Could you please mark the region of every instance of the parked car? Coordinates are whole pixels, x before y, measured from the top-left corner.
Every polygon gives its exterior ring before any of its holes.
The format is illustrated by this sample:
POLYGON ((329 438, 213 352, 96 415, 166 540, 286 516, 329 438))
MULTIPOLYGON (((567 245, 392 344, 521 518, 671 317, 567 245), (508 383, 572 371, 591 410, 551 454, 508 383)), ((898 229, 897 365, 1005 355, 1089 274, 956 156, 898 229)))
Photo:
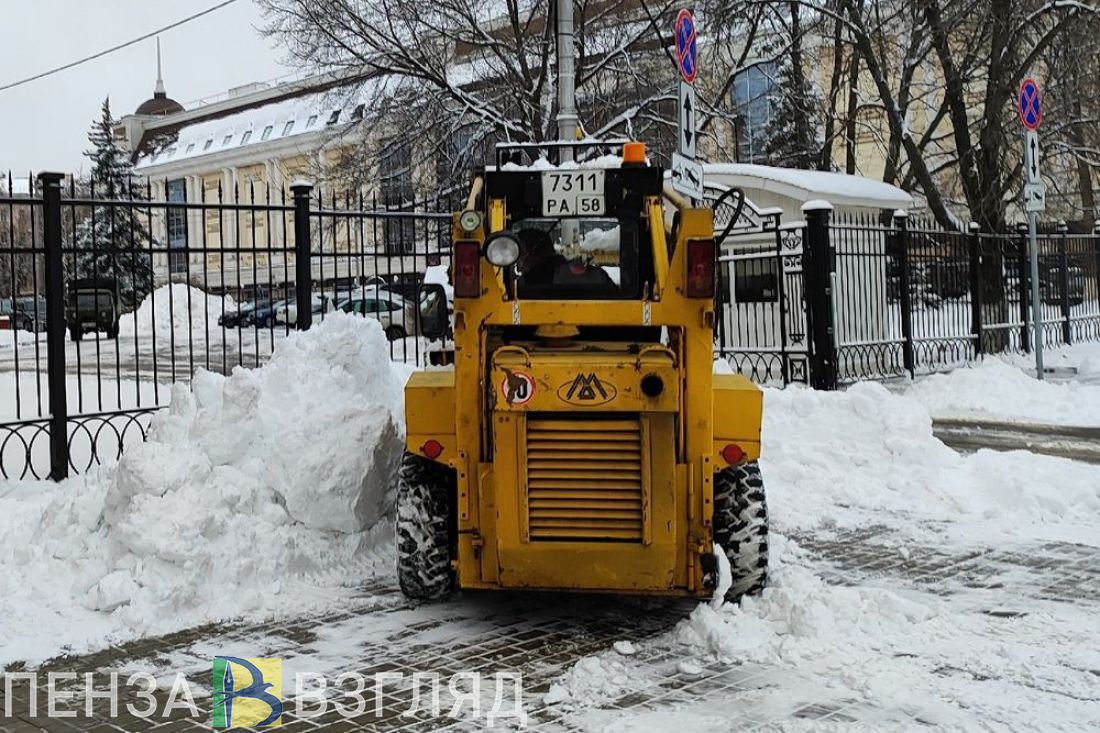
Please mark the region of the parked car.
MULTIPOLYGON (((284 305, 275 310, 275 322, 283 324, 295 325, 297 321, 297 304, 296 300, 288 300, 284 305)), ((332 312, 335 308, 335 303, 333 299, 328 296, 312 295, 312 312, 315 318, 319 318, 324 313, 332 312)))
POLYGON ((218 325, 224 328, 236 328, 246 324, 245 321, 256 307, 256 303, 243 303, 237 310, 231 311, 227 311, 218 317, 218 325))
POLYGON ((347 313, 352 313, 379 320, 388 339, 393 341, 417 334, 417 309, 415 304, 392 292, 367 289, 363 294, 357 294, 339 304, 337 309, 347 313))
POLYGON ((47 318, 46 301, 42 296, 28 295, 21 295, 14 298, 6 298, 0 301, 0 315, 7 316, 10 320, 12 330, 21 330, 38 333, 46 330, 47 318))
POLYGON ((71 339, 79 342, 85 333, 104 331, 109 340, 118 336, 120 312, 121 310, 117 286, 114 280, 88 278, 71 280, 66 300, 65 317, 71 339))
POLYGON ((250 326, 254 326, 258 328, 268 328, 277 324, 276 315, 280 308, 284 308, 293 301, 289 299, 285 299, 272 302, 264 302, 254 306, 251 310, 242 317, 240 325, 245 327, 250 326))

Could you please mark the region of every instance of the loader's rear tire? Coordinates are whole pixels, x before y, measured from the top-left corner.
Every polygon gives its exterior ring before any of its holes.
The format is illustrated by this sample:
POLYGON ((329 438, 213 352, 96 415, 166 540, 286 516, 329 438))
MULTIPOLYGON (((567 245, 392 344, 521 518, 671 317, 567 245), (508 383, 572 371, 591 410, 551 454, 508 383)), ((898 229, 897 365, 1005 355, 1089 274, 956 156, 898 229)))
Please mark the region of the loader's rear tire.
POLYGON ((715 474, 713 529, 714 541, 722 547, 729 560, 733 583, 726 594, 726 601, 736 602, 741 596, 760 593, 767 584, 768 546, 768 520, 764 486, 758 463, 754 461, 724 469, 715 474))
POLYGON ((405 596, 416 600, 436 600, 447 596, 454 589, 454 574, 451 566, 452 554, 451 527, 452 503, 455 492, 454 470, 411 453, 405 452, 399 474, 396 533, 397 549, 397 567, 399 584, 405 596))

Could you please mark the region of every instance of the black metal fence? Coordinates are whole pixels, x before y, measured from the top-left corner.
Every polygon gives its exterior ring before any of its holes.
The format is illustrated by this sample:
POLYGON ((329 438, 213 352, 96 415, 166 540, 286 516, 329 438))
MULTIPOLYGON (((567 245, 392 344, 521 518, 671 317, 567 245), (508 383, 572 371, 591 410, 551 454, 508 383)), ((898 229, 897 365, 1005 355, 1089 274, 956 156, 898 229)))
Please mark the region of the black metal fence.
POLYGON ((424 274, 449 263, 450 206, 440 199, 387 208, 364 196, 324 194, 308 184, 292 184, 290 193, 266 188, 203 191, 198 200, 159 198, 152 184, 126 186, 126 191, 82 190, 59 174, 40 174, 31 193, 17 194, 10 181, 0 196, 0 326, 0 373, 7 399, 0 403, 0 474, 5 478, 59 478, 117 458, 127 444, 144 439, 152 414, 167 402, 172 383, 189 380, 198 368, 227 374, 235 367, 261 365, 287 334, 341 308, 382 322, 393 359, 421 363, 429 344, 417 334, 416 294, 424 274))
MULTIPOLYGON (((762 225, 743 229, 724 241, 720 261, 726 302, 721 306, 715 349, 739 371, 760 382, 805 382, 819 388, 862 379, 879 379, 945 370, 971 363, 986 354, 1032 350, 1030 261, 1026 230, 996 233, 945 230, 931 222, 899 215, 885 221, 872 213, 833 215, 826 209, 807 210, 805 221, 782 224, 777 213, 762 225)), ((1039 330, 1046 346, 1100 340, 1100 233, 1071 233, 1064 224, 1044 227, 1038 237, 1039 287, 1043 323, 1039 330)))
MULTIPOLYGON (((228 374, 234 367, 262 365, 283 338, 338 309, 380 320, 394 359, 423 364, 431 346, 417 334, 417 290, 426 275, 443 280, 449 263, 450 203, 442 200, 420 201, 397 210, 362 196, 326 194, 304 182, 280 189, 206 190, 190 201, 184 188, 127 185, 124 191, 81 189, 70 179, 43 173, 30 193, 0 190, 0 324, 0 377, 6 398, 0 405, 0 477, 60 477, 116 459, 128 443, 144 440, 152 414, 167 402, 172 383, 189 381, 198 368, 228 374)), ((721 301, 715 336, 715 352, 758 383, 803 382, 824 390, 858 379, 886 378, 949 369, 993 353, 1030 350, 1030 274, 1025 233, 956 232, 904 217, 883 220, 871 214, 836 216, 827 207, 807 209, 804 221, 783 222, 778 212, 757 212, 721 244, 721 301)), ((1039 291, 1043 307, 1042 337, 1047 345, 1100 339, 1100 236, 1049 226, 1039 238, 1039 291)))

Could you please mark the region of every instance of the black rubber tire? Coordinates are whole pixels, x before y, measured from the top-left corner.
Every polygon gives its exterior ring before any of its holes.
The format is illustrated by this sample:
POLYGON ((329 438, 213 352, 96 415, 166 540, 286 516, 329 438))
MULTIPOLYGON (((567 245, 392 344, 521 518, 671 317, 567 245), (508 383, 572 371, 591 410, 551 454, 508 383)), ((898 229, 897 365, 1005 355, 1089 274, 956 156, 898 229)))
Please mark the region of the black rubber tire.
POLYGON ((418 600, 438 600, 453 592, 455 581, 452 565, 452 517, 456 478, 452 469, 406 451, 401 463, 398 482, 396 531, 398 582, 405 597, 418 600))
POLYGON ((384 333, 390 342, 406 338, 406 333, 404 327, 394 325, 386 328, 384 333))
POLYGON ((82 339, 83 333, 81 329, 77 327, 70 327, 70 337, 73 342, 80 342, 82 339))
POLYGON ((714 476, 714 505, 713 528, 714 542, 721 545, 729 560, 733 583, 726 594, 726 601, 735 602, 744 595, 756 595, 767 585, 768 559, 768 514, 763 479, 757 462, 753 461, 719 471, 714 476))

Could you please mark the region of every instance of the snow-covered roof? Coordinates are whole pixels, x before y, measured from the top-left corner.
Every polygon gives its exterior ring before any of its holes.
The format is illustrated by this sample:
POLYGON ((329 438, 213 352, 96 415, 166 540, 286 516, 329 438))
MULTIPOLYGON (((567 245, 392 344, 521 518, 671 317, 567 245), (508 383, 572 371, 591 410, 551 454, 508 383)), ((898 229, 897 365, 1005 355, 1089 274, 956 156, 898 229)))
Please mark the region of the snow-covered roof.
POLYGON ((351 94, 348 90, 314 92, 247 109, 215 119, 182 127, 178 132, 178 140, 166 149, 143 155, 138 160, 135 167, 139 172, 150 167, 216 154, 245 147, 280 141, 342 127, 365 112, 359 107, 367 105, 378 85, 368 83, 351 94))
POLYGON ((913 198, 903 190, 890 184, 859 176, 828 172, 792 169, 761 165, 732 163, 704 164, 704 175, 708 180, 744 189, 747 193, 753 190, 766 191, 795 199, 802 203, 820 199, 837 206, 891 209, 908 208, 913 205, 913 198))

